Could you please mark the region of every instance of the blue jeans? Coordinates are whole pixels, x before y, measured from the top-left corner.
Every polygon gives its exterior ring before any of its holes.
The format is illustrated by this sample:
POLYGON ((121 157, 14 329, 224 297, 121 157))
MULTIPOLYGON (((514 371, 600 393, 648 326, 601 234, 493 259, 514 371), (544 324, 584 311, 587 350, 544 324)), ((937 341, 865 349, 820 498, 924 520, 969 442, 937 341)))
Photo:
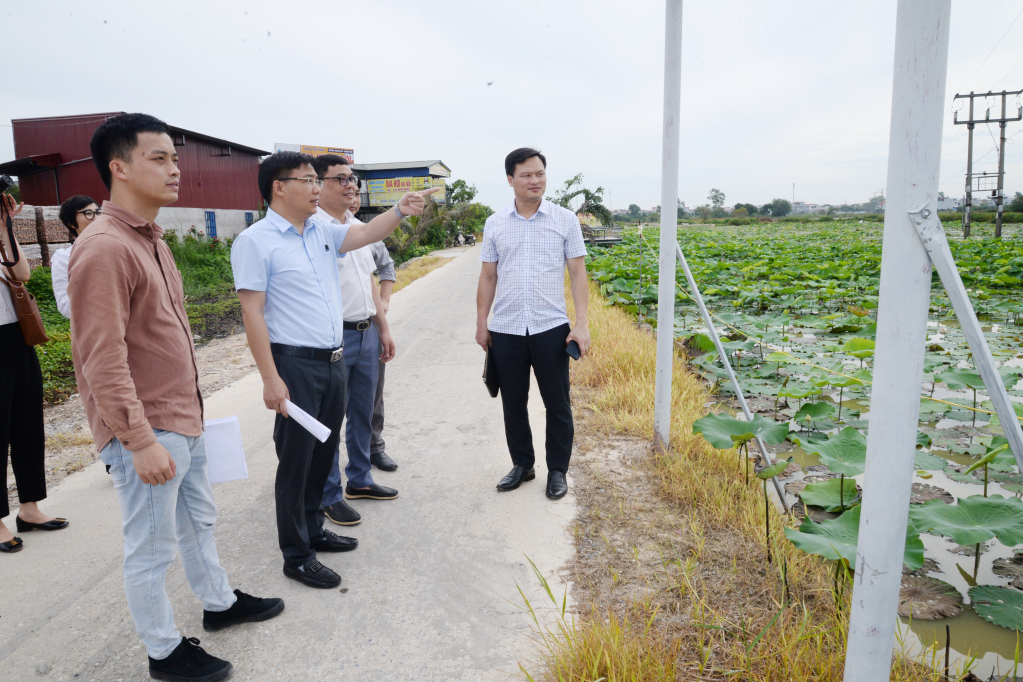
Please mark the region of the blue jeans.
POLYGON ((209 611, 225 611, 236 601, 218 557, 214 534, 217 511, 207 473, 207 455, 203 436, 187 437, 176 433, 154 429, 158 442, 166 448, 174 459, 176 470, 175 478, 162 485, 156 486, 143 483, 134 469, 132 454, 115 438, 100 453, 101 460, 109 467, 122 512, 124 547, 123 575, 127 600, 138 633, 152 658, 164 659, 180 644, 181 636, 174 626, 172 608, 165 587, 166 573, 176 554, 180 552, 185 573, 192 589, 209 611))
MULTIPOLYGON (((370 448, 380 351, 379 336, 375 324, 365 331, 344 330, 344 359, 348 372, 345 440, 348 457, 345 473, 349 485, 356 488, 368 487, 373 484, 370 459, 370 448)), ((343 499, 343 488, 339 463, 340 451, 338 447, 324 490, 322 503, 325 508, 343 499)))

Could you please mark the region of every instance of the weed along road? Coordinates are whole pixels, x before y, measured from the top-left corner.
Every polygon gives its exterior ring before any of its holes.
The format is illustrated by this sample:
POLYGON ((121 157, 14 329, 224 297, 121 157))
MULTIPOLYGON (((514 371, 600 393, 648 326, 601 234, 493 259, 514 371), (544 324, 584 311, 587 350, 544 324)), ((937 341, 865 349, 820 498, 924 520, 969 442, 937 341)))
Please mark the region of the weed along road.
MULTIPOLYGON (((530 637, 530 620, 516 586, 520 586, 535 607, 551 606, 526 556, 538 566, 560 599, 566 588, 558 572, 574 551, 569 528, 576 512, 573 495, 552 503, 544 496, 543 406, 535 387, 529 402, 538 459, 536 480, 511 493, 497 493, 494 486, 510 467, 499 400, 490 398, 481 380, 483 354, 474 342, 476 285, 480 269, 478 245, 394 295, 389 316, 398 351, 387 370, 385 439, 399 469, 392 474, 373 470, 376 481, 400 490, 395 501, 352 500, 364 520, 357 527, 329 529, 360 539, 357 551, 319 557, 344 577, 340 590, 312 590, 284 577, 275 524, 273 485, 277 463, 271 436, 274 415, 263 407, 261 381, 255 372, 205 399, 207 419, 239 415, 249 470, 248 480, 216 484, 219 553, 234 588, 258 595, 283 597, 287 606, 280 618, 212 633, 202 631, 202 605, 190 590, 179 562, 172 566, 167 583, 180 633, 201 639, 204 649, 235 664, 231 680, 504 680, 537 653, 530 637)), ((147 655, 135 632, 124 597, 120 519, 115 492, 99 461, 50 491, 46 507, 73 520, 64 533, 26 533, 26 550, 0 560, 0 680, 127 681, 148 680, 147 655)))

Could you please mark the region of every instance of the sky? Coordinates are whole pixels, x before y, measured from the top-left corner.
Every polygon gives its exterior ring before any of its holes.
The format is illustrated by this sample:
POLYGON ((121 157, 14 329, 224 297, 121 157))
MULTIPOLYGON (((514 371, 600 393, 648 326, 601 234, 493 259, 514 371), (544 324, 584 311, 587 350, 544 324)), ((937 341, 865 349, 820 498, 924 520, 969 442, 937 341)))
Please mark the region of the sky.
MULTIPOLYGON (((568 178, 582 172, 586 188, 604 187, 611 208, 659 205, 664 45, 664 2, 649 0, 566 0, 486 2, 467 0, 336 2, 301 1, 109 2, 6 2, 0 9, 4 24, 5 92, 0 101, 0 162, 14 159, 10 119, 120 111, 144 111, 180 127, 269 151, 276 142, 353 148, 357 163, 440 159, 479 191, 478 199, 496 209, 512 202, 503 169, 503 156, 520 145, 540 148, 548 158, 549 196, 568 178)), ((894 53, 895 1, 863 0, 853 3, 810 1, 705 0, 684 2, 680 197, 689 207, 706 203, 711 187, 726 193, 726 206, 738 202, 763 204, 777 197, 815 203, 860 203, 885 186, 894 53)), ((966 163, 966 126, 952 123, 954 93, 1023 88, 1023 0, 953 0, 940 190, 961 197, 966 163)), ((1009 123, 1006 150, 1006 194, 1023 191, 1023 123, 1009 123)), ((997 125, 975 129, 975 170, 997 171, 997 125)))

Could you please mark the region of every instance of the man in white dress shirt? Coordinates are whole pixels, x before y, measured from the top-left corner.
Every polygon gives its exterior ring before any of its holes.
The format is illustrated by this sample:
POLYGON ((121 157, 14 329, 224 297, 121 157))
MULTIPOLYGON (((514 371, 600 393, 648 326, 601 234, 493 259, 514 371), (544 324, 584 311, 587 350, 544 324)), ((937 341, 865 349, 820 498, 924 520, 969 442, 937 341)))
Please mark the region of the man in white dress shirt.
POLYGON ((505 158, 506 177, 514 193, 514 203, 486 219, 481 257, 483 263, 478 288, 476 342, 485 350, 490 346, 502 397, 506 436, 514 467, 497 485, 498 491, 510 491, 535 478, 533 444, 527 409, 531 367, 546 409, 546 461, 548 470, 547 497, 557 500, 567 494, 567 474, 574 435, 569 382, 569 344, 576 341, 581 357, 589 351, 590 337, 587 327, 588 284, 584 259, 586 251, 578 218, 573 212, 543 199, 546 186, 546 159, 538 150, 520 147, 505 158), (574 328, 569 326, 564 297, 564 274, 567 266, 576 315, 574 328), (488 317, 492 304, 494 315, 488 326, 488 317))
MULTIPOLYGON (((345 499, 363 498, 381 500, 394 499, 399 495, 397 490, 376 484, 372 478, 370 448, 372 436, 372 425, 379 361, 387 362, 394 356, 395 348, 372 275, 376 268, 371 244, 345 254, 337 262, 343 311, 344 359, 348 372, 345 442, 348 455, 348 463, 345 469, 347 484, 342 488, 339 447, 325 485, 322 503, 326 517, 338 525, 353 525, 361 522, 361 516, 346 503, 345 499)), ((344 158, 337 155, 322 155, 314 158, 314 169, 324 185, 321 191, 318 218, 336 224, 350 224, 354 219, 349 210, 358 191, 358 179, 344 158)))

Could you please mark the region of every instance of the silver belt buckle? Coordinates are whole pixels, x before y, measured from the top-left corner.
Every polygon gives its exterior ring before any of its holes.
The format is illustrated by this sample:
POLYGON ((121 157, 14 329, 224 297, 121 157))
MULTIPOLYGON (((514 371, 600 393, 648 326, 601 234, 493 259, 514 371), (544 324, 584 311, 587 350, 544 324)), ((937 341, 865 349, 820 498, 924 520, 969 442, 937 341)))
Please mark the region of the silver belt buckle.
POLYGON ((359 322, 356 327, 358 331, 363 331, 367 330, 370 326, 371 322, 367 319, 359 322))
POLYGON ((342 359, 343 355, 343 346, 332 351, 330 358, 330 363, 336 362, 342 359))

